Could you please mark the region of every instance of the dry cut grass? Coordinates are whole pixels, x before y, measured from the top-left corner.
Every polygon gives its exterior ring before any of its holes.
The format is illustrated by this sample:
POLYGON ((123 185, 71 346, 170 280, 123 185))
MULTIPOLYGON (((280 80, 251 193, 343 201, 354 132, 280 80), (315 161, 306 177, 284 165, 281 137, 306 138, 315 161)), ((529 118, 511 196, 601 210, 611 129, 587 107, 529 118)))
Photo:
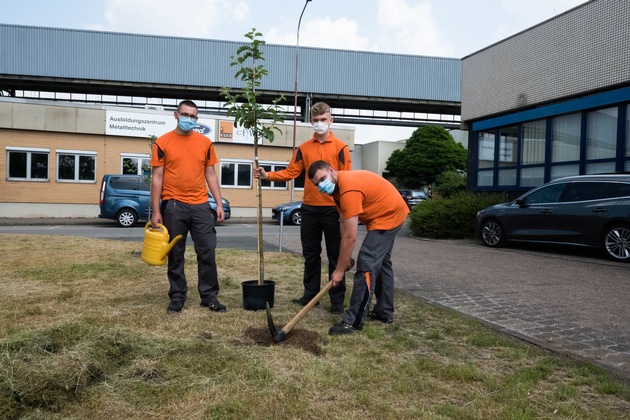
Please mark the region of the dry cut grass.
MULTIPOLYGON (((0 235, 0 418, 54 419, 59 418, 123 419, 130 418, 257 418, 502 419, 562 418, 567 419, 618 419, 630 417, 630 392, 627 385, 592 365, 569 360, 500 334, 454 313, 426 305, 404 295, 397 295, 395 324, 368 323, 362 332, 342 337, 327 337, 327 329, 340 318, 329 313, 327 297, 278 346, 271 343, 264 312, 242 310, 241 281, 257 278, 257 253, 225 249, 217 250, 222 300, 230 310, 217 315, 201 308, 196 290, 195 254, 187 250, 188 300, 182 314, 166 315, 167 295, 166 267, 152 267, 139 260, 142 243, 66 237, 0 235)), ((274 319, 279 328, 300 310, 289 301, 301 292, 302 258, 293 254, 267 253, 266 277, 276 281, 274 319)))

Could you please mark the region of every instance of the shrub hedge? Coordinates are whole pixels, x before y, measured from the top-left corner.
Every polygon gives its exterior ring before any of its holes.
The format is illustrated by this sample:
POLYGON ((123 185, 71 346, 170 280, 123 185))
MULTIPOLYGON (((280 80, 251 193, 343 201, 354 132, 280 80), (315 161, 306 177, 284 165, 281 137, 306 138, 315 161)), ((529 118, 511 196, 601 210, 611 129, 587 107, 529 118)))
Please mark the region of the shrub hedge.
POLYGON ((492 205, 508 201, 504 195, 500 194, 461 192, 450 198, 437 198, 424 201, 413 207, 410 216, 410 230, 414 236, 441 239, 475 238, 475 218, 478 211, 492 205))

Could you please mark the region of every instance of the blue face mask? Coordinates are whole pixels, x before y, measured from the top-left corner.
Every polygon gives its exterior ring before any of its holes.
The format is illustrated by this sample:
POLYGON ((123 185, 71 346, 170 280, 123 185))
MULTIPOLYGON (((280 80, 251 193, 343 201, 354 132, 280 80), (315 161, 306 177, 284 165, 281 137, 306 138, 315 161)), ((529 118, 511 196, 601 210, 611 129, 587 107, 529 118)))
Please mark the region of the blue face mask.
POLYGON ((318 191, 329 195, 332 195, 335 189, 335 184, 328 178, 325 179, 318 184, 318 191))
POLYGON ((189 131, 193 129, 197 123, 196 122, 196 121, 190 118, 180 116, 178 120, 178 126, 184 131, 189 131))

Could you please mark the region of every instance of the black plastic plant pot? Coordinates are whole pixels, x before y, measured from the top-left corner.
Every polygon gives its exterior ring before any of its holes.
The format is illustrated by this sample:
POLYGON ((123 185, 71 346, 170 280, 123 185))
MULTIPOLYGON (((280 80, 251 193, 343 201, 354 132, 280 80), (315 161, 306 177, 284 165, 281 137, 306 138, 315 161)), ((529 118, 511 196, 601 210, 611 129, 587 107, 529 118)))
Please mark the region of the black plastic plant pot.
POLYGON ((274 306, 275 281, 265 280, 263 285, 259 284, 258 280, 249 280, 242 282, 243 306, 245 310, 265 310, 268 302, 270 307, 274 306))

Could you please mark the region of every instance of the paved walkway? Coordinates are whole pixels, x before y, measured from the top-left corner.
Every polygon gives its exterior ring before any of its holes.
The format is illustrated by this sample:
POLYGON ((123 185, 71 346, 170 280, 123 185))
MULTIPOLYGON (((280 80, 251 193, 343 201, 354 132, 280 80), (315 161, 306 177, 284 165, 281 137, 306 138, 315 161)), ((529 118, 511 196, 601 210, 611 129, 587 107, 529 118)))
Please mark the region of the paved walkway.
POLYGON ((630 278, 627 265, 585 256, 513 249, 489 249, 474 241, 430 241, 401 236, 397 242, 394 259, 397 275, 397 288, 430 303, 450 308, 483 321, 503 331, 549 349, 591 361, 630 380, 630 329, 627 324, 630 319, 630 278))

